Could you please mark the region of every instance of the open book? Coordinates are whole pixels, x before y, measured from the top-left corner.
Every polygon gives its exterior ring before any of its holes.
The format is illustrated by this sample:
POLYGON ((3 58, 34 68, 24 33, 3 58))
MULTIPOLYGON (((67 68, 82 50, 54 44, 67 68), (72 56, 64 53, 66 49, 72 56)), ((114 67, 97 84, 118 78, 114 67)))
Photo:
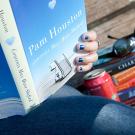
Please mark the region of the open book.
POLYGON ((65 0, 67 1, 59 0, 32 0, 34 1, 26 0, 0 0, 0 40, 1 44, 0 49, 0 118, 8 117, 14 115, 23 115, 27 113, 38 105, 54 93, 72 77, 75 72, 75 67, 73 63, 74 59, 77 54, 74 50, 75 45, 79 40, 80 35, 87 30, 85 9, 84 0, 65 0))

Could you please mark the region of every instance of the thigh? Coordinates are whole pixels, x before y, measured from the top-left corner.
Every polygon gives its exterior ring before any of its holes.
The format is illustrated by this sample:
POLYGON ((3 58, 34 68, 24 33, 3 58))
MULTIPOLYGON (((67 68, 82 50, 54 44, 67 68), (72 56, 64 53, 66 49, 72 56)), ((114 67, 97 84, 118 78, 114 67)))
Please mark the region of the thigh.
POLYGON ((132 135, 134 134, 135 124, 134 126, 135 120, 135 111, 131 108, 115 102, 101 98, 96 97, 84 96, 68 96, 70 97, 52 98, 51 98, 46 101, 40 106, 36 109, 24 117, 18 117, 16 116, 8 119, 2 120, 0 122, 0 134, 3 135, 13 135, 17 134, 22 135, 26 135, 30 134, 37 135, 92 135, 99 135, 97 134, 104 135, 122 135, 120 134, 127 135, 129 133, 132 135))
POLYGON ((64 85, 63 87, 59 89, 56 93, 51 96, 51 98, 56 98, 67 97, 76 96, 80 96, 83 94, 81 93, 76 89, 68 85, 64 85))
POLYGON ((108 102, 108 103, 102 106, 95 117, 95 118, 91 127, 90 134, 91 135, 135 135, 135 109, 132 108, 127 106, 120 103, 110 102, 108 102))

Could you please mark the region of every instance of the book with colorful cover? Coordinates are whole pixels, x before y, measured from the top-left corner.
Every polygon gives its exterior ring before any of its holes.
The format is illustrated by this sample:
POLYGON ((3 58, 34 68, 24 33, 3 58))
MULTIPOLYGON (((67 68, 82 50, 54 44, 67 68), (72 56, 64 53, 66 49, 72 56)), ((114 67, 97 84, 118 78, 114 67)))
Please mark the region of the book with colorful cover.
POLYGON ((120 99, 122 102, 126 101, 135 97, 135 87, 130 87, 130 88, 122 90, 123 91, 118 92, 118 94, 120 98, 120 99))
POLYGON ((127 105, 134 107, 135 107, 135 97, 132 98, 127 100, 122 103, 125 103, 127 105))
MULTIPOLYGON (((80 42, 79 38, 81 34, 87 31, 86 18, 84 0, 77 0, 77 4, 75 0, 61 1, 63 0, 42 0, 38 1, 34 0, 33 1, 21 0, 0 0, 0 38, 1 46, 5 56, 12 75, 15 84, 13 89, 15 90, 17 95, 17 89, 19 93, 17 98, 21 100, 25 110, 25 113, 27 113, 32 109, 37 106, 51 95, 57 91, 62 85, 74 75, 75 71, 75 67, 73 63, 74 59, 77 54, 74 48, 76 43, 80 42)), ((6 93, 4 100, 0 93, 0 101, 6 100, 6 93)), ((0 84, 1 86, 4 84, 0 84)))

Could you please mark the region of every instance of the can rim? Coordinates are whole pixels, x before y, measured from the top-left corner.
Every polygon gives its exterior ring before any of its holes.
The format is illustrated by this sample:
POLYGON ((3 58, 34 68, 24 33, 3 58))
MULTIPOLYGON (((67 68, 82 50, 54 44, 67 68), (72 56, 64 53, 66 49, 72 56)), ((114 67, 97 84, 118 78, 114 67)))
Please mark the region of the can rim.
POLYGON ((101 77, 105 72, 105 70, 103 69, 97 69, 93 70, 85 75, 84 78, 84 80, 88 80, 93 79, 99 77, 101 77))

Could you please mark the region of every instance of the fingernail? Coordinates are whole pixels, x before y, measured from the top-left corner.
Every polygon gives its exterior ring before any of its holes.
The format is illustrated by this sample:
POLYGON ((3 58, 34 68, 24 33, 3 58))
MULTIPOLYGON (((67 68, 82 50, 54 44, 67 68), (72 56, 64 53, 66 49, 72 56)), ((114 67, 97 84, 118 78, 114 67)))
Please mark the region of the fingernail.
POLYGON ((81 44, 79 49, 82 50, 84 50, 85 46, 81 44))
POLYGON ((83 58, 79 58, 78 62, 80 63, 84 62, 84 59, 83 58))
POLYGON ((79 72, 83 72, 83 68, 80 66, 79 68, 79 72))
POLYGON ((83 34, 81 37, 82 41, 86 42, 89 41, 90 41, 90 37, 87 35, 83 34))

